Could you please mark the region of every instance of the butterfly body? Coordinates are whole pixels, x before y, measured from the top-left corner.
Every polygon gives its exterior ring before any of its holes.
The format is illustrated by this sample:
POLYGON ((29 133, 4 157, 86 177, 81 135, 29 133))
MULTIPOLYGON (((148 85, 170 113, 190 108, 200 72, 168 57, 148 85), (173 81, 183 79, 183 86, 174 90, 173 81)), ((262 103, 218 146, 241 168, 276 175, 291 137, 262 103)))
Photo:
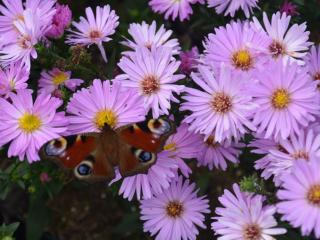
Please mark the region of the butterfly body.
POLYGON ((147 121, 123 127, 119 129, 115 130, 106 125, 100 133, 93 133, 64 137, 50 141, 41 148, 40 153, 41 157, 53 160, 62 166, 67 169, 73 169, 76 177, 80 179, 90 180, 112 179, 115 175, 114 170, 117 166, 122 176, 129 176, 138 173, 142 173, 148 170, 156 161, 157 153, 162 150, 164 144, 167 138, 175 131, 175 127, 171 121, 164 119, 152 119, 147 121))

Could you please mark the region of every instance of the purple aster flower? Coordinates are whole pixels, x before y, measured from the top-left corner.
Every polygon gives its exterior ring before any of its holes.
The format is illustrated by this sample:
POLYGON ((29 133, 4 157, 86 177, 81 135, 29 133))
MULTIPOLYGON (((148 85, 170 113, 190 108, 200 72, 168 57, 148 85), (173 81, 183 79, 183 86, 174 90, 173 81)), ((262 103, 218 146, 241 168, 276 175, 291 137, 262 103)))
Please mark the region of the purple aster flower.
POLYGON ((107 42, 111 40, 109 36, 114 34, 116 28, 119 24, 118 20, 119 18, 116 14, 114 10, 111 10, 109 5, 105 5, 103 8, 98 6, 96 9, 96 16, 94 16, 93 10, 89 7, 85 9, 87 19, 83 17, 80 17, 80 23, 72 22, 72 25, 78 30, 70 30, 71 34, 67 35, 67 43, 73 45, 81 44, 79 45, 89 46, 93 44, 97 45, 105 62, 107 62, 107 59, 104 47, 103 46, 103 42, 107 42))
POLYGON ((291 16, 288 16, 284 13, 277 12, 277 13, 272 15, 271 22, 269 21, 266 13, 263 13, 263 20, 264 28, 260 23, 257 18, 253 18, 256 27, 263 30, 265 28, 266 32, 272 40, 268 44, 268 51, 275 59, 281 57, 283 58, 286 63, 289 58, 292 61, 296 61, 301 62, 301 58, 306 55, 310 45, 312 45, 312 43, 308 41, 310 32, 306 30, 307 26, 305 22, 299 25, 295 24, 289 27, 291 16))
POLYGON ((290 172, 291 172, 292 167, 297 160, 302 159, 308 161, 316 156, 320 157, 320 134, 315 134, 313 130, 302 130, 296 135, 291 135, 289 139, 280 139, 275 147, 270 148, 268 152, 268 162, 264 168, 263 172, 265 176, 269 177, 270 175, 274 175, 274 181, 277 186, 281 185, 282 176, 290 172))
POLYGON ((202 139, 200 135, 189 131, 189 124, 183 123, 177 128, 177 132, 169 137, 166 142, 164 149, 170 151, 170 156, 177 161, 176 163, 184 176, 188 177, 191 172, 192 172, 188 165, 185 163, 183 159, 189 159, 196 158, 199 153, 199 148, 201 147, 202 139))
POLYGON ((15 64, 10 64, 7 68, 1 69, 0 67, 0 96, 2 96, 6 98, 8 98, 9 94, 10 93, 15 91, 19 89, 26 89, 28 85, 26 83, 29 78, 30 73, 25 66, 19 63, 15 64))
POLYGON ((126 41, 123 41, 122 44, 134 50, 141 47, 146 47, 150 49, 153 47, 158 47, 163 46, 171 49, 173 55, 179 54, 180 50, 180 46, 177 38, 170 38, 172 34, 172 30, 166 30, 162 24, 157 32, 156 22, 154 20, 151 25, 150 25, 143 21, 142 24, 131 23, 128 31, 133 40, 126 39, 126 41))
POLYGON ((243 92, 243 81, 239 80, 236 76, 232 74, 229 67, 223 66, 217 79, 215 78, 213 72, 209 67, 203 66, 199 66, 199 73, 192 73, 191 76, 194 81, 202 90, 199 90, 191 88, 186 89, 187 95, 182 97, 186 102, 182 103, 180 110, 187 110, 192 112, 184 121, 191 124, 190 129, 191 130, 205 135, 205 140, 209 138, 212 135, 217 142, 221 142, 227 139, 231 139, 233 137, 237 140, 250 129, 255 131, 255 127, 250 121, 251 116, 255 106, 252 102, 252 97, 243 92))
POLYGON ((187 74, 189 75, 192 71, 196 69, 198 62, 198 61, 200 57, 199 52, 197 47, 193 47, 191 50, 180 53, 180 57, 181 61, 180 70, 183 74, 187 74))
POLYGON ((293 16, 295 15, 299 15, 299 12, 297 10, 297 6, 291 2, 290 2, 287 0, 285 0, 283 4, 280 9, 281 14, 282 13, 287 13, 285 14, 293 16))
POLYGON ((0 34, 6 34, 15 33, 17 29, 14 22, 18 20, 24 20, 24 13, 26 9, 34 13, 36 12, 40 16, 41 22, 37 24, 39 24, 47 26, 51 24, 52 18, 56 11, 54 7, 56 0, 26 0, 25 3, 21 0, 3 0, 2 3, 4 5, 0 5, 0 14, 1 12, 0 21, 0 34))
POLYGON ((227 169, 227 161, 234 163, 239 163, 238 157, 241 153, 240 148, 245 146, 241 143, 236 143, 225 141, 220 143, 215 141, 213 136, 211 136, 205 141, 202 140, 202 144, 199 150, 200 150, 197 158, 198 162, 198 166, 207 166, 211 171, 214 167, 220 169, 224 171, 227 169))
POLYGON ((261 71, 259 75, 259 83, 255 84, 250 91, 254 98, 254 101, 260 106, 255 111, 253 123, 257 126, 257 133, 259 134, 264 133, 264 138, 287 138, 291 134, 298 133, 301 127, 306 127, 308 123, 315 120, 315 115, 319 115, 319 105, 316 98, 317 92, 317 82, 311 81, 305 69, 300 67, 295 63, 289 64, 284 64, 283 61, 270 61, 269 65, 265 66, 268 71, 261 71))
POLYGON ((249 18, 253 8, 259 8, 257 4, 259 0, 208 0, 208 6, 210 7, 214 7, 217 13, 220 14, 224 12, 225 10, 225 16, 229 15, 232 17, 234 17, 236 11, 240 9, 241 8, 247 18, 249 18))
MULTIPOLYGON (((169 151, 163 151, 158 154, 156 163, 149 169, 147 173, 143 174, 139 174, 132 176, 124 178, 119 191, 119 195, 123 194, 123 198, 127 198, 130 202, 136 194, 137 200, 144 199, 149 199, 155 194, 162 194, 163 190, 169 188, 171 181, 176 177, 178 168, 177 162, 172 159, 169 151)), ((119 176, 117 180, 122 179, 119 176)))
POLYGON ((122 83, 126 87, 133 90, 143 97, 146 111, 152 110, 153 117, 157 118, 162 114, 169 115, 170 104, 170 100, 177 102, 179 100, 174 97, 173 93, 180 94, 185 86, 173 84, 182 79, 186 76, 174 73, 179 69, 180 62, 173 59, 171 50, 165 47, 153 47, 150 49, 144 47, 139 48, 129 56, 123 56, 118 65, 125 74, 120 75, 117 77, 122 83))
POLYGON ((104 125, 107 124, 114 129, 125 125, 142 121, 145 119, 145 112, 142 100, 134 91, 124 91, 124 90, 120 82, 113 82, 108 80, 104 81, 96 79, 90 88, 81 90, 76 92, 71 99, 67 107, 67 112, 72 115, 68 117, 71 124, 68 129, 73 134, 92 132, 99 132, 104 125))
POLYGON ((274 216, 276 212, 276 207, 272 205, 264 205, 265 197, 258 195, 254 195, 249 193, 241 192, 238 185, 234 183, 233 188, 234 194, 228 190, 225 190, 223 195, 218 198, 223 207, 218 207, 215 212, 217 216, 213 218, 212 229, 215 233, 215 235, 221 235, 216 239, 221 240, 227 239, 248 240, 259 240, 276 239, 272 236, 286 233, 286 229, 277 227, 277 222, 274 216))
POLYGON ((39 94, 33 104, 32 95, 32 91, 25 89, 21 90, 17 90, 17 94, 11 93, 9 96, 11 101, 10 102, 0 97, 0 146, 10 143, 8 151, 8 157, 18 156, 21 161, 26 156, 30 163, 39 159, 38 151, 44 143, 52 139, 57 138, 67 130, 67 122, 63 112, 56 113, 57 109, 62 105, 62 101, 45 94, 39 94))
POLYGON ((290 174, 284 175, 282 180, 283 182, 282 189, 277 192, 277 196, 280 201, 277 205, 277 209, 278 213, 282 214, 282 220, 288 221, 293 227, 301 229, 302 235, 306 236, 311 234, 313 230, 315 235, 318 240, 320 237, 320 164, 320 159, 316 158, 309 161, 301 160, 296 161, 290 174))
POLYGON ((154 198, 142 200, 140 208, 141 210, 141 220, 145 221, 144 224, 144 232, 150 232, 151 236, 155 236, 156 234, 155 240, 195 240, 200 231, 196 227, 206 228, 204 223, 205 219, 204 213, 210 213, 208 201, 205 196, 198 197, 196 187, 194 183, 190 184, 188 180, 183 181, 182 177, 181 177, 171 183, 170 188, 166 189, 163 193, 155 195, 154 198))
POLYGON ((72 18, 72 13, 68 5, 61 5, 57 3, 56 6, 56 12, 54 16, 53 17, 51 26, 50 30, 46 33, 46 36, 54 38, 58 38, 62 36, 64 32, 65 28, 69 26, 71 22, 72 18))
POLYGON ((267 54, 268 50, 267 48, 270 41, 269 37, 261 30, 257 30, 253 25, 246 22, 232 22, 224 27, 215 28, 215 34, 209 34, 204 44, 205 49, 204 53, 204 62, 214 67, 215 69, 220 67, 221 63, 223 63, 230 66, 238 72, 247 73, 251 74, 254 70, 264 68, 264 64, 268 59, 267 54))
POLYGON ((64 85, 65 86, 72 91, 75 91, 76 87, 80 86, 84 81, 80 79, 77 79, 71 78, 71 71, 62 71, 57 68, 55 68, 48 72, 46 71, 41 71, 41 77, 39 81, 40 92, 41 91, 43 91, 49 94, 54 92, 55 90, 59 89, 59 87, 64 85))
POLYGON ((188 20, 192 14, 193 12, 191 5, 192 4, 194 4, 198 2, 202 4, 204 3, 204 0, 181 0, 177 1, 167 0, 150 0, 149 3, 150 6, 154 12, 162 14, 165 14, 165 18, 166 20, 170 18, 170 16, 172 20, 175 20, 179 15, 179 20, 181 21, 188 20))
POLYGON ((308 72, 311 76, 314 79, 312 80, 320 81, 320 45, 316 46, 312 46, 310 51, 306 56, 305 61, 307 69, 308 67, 308 72))
MULTIPOLYGON (((8 65, 12 63, 21 62, 26 65, 27 69, 30 69, 31 63, 31 58, 37 58, 37 54, 35 46, 39 41, 42 37, 45 30, 43 25, 41 25, 41 20, 40 16, 38 12, 34 12, 29 9, 24 11, 21 19, 14 21, 14 25, 17 30, 17 35, 15 39, 9 42, 3 43, 2 49, 0 51, 0 61, 2 65, 8 65)), ((3 37, 4 41, 8 41, 9 40, 3 37)))

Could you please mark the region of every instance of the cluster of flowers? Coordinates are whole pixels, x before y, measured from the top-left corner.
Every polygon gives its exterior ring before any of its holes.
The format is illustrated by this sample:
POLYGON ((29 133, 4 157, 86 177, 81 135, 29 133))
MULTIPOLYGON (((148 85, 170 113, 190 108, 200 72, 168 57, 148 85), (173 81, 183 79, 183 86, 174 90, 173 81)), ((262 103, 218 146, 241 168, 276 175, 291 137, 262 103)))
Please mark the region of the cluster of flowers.
MULTIPOLYGON (((73 94, 66 108, 66 113, 58 110, 64 102, 54 94, 62 85, 74 92, 84 81, 71 78, 71 73, 56 68, 41 73, 38 95, 33 102, 31 90, 27 88, 32 58, 37 58, 36 45, 40 42, 50 43, 50 38, 59 38, 72 21, 69 7, 59 5, 53 0, 20 0, 14 1, 4 0, 0 10, 0 36, 7 36, 0 39, 1 68, 0 75, 0 145, 9 144, 8 157, 17 156, 21 160, 27 158, 30 163, 39 159, 38 150, 46 142, 61 135, 98 132, 106 123, 115 129, 122 126, 144 120, 149 111, 154 118, 170 114, 171 102, 179 103, 178 95, 182 96, 179 115, 186 114, 176 133, 168 139, 163 151, 158 154, 158 161, 148 172, 123 179, 120 191, 124 198, 131 200, 136 196, 141 202, 141 219, 145 221, 144 229, 159 240, 178 239, 195 239, 199 232, 197 227, 204 228, 205 213, 210 213, 206 196, 198 197, 195 185, 184 179, 189 177, 191 170, 184 160, 196 158, 199 166, 226 170, 228 161, 236 163, 244 145, 241 141, 245 134, 252 134, 254 138, 250 145, 255 153, 265 155, 255 163, 256 169, 262 169, 262 178, 273 178, 279 189, 277 195, 279 202, 275 205, 264 204, 265 197, 257 194, 242 192, 236 183, 233 187, 233 193, 226 190, 219 200, 223 207, 216 209, 213 219, 212 228, 219 239, 273 239, 272 235, 284 234, 286 230, 278 227, 274 216, 277 212, 294 227, 300 227, 303 235, 314 233, 316 237, 320 237, 320 132, 318 120, 320 112, 318 82, 320 78, 320 49, 313 46, 308 53, 311 45, 305 23, 290 25, 290 17, 279 12, 273 15, 270 22, 265 13, 262 22, 255 18, 251 21, 235 21, 215 29, 204 41, 204 53, 200 55, 197 49, 182 53, 177 39, 171 38, 172 32, 161 26, 157 29, 156 23, 132 23, 128 31, 130 36, 121 43, 129 49, 123 53, 118 65, 122 72, 112 80, 95 79, 90 87, 82 89, 73 94), (181 82, 187 77, 183 74, 190 75, 189 81, 181 82)), ((66 44, 88 46, 95 44, 99 48, 102 58, 108 62, 103 43, 110 41, 119 23, 117 14, 107 6, 97 7, 95 12, 90 8, 86 8, 86 17, 81 17, 79 22, 73 22, 66 39, 66 44)), ((204 0, 167 1, 163 0, 151 0, 150 5, 155 11, 166 12, 166 17, 186 19, 192 11, 190 5, 204 0)), ((252 7, 257 7, 257 1, 219 1, 209 0, 209 6, 214 7, 219 14, 224 11, 232 16, 240 6, 249 18, 252 7)), ((120 174, 114 181, 121 179, 120 174)))

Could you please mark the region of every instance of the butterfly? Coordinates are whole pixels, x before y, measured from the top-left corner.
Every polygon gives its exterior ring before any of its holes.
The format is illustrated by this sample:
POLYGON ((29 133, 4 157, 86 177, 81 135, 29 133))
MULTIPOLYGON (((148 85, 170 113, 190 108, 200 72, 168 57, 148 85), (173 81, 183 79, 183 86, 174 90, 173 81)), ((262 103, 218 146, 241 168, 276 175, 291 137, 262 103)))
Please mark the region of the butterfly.
POLYGON ((52 140, 42 146, 40 150, 40 155, 42 159, 49 159, 55 161, 64 168, 73 170, 75 177, 82 180, 100 180, 111 179, 115 177, 115 167, 119 169, 120 174, 124 177, 146 172, 156 161, 158 153, 162 150, 166 140, 171 134, 175 132, 175 127, 172 121, 163 118, 152 119, 119 128, 115 130, 106 124, 100 133, 91 133, 80 135, 73 135, 52 140))

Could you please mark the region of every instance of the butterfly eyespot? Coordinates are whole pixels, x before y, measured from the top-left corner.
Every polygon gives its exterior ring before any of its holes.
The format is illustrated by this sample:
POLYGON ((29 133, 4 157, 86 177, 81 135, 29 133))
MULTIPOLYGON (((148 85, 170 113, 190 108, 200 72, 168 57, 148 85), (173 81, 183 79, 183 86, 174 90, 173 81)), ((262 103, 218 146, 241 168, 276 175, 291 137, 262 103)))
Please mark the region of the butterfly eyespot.
POLYGON ((85 178, 91 175, 93 170, 93 166, 92 162, 85 160, 86 161, 82 161, 74 170, 74 173, 77 178, 82 179, 80 178, 85 178))
POLYGON ((159 135, 165 134, 171 131, 172 130, 171 127, 170 123, 168 121, 161 119, 151 119, 148 123, 148 127, 152 133, 159 135))
POLYGON ((67 140, 64 138, 61 138, 50 141, 45 147, 45 153, 49 156, 58 156, 60 155, 66 150, 67 146, 67 140))
POLYGON ((155 154, 151 152, 147 152, 140 149, 138 149, 135 151, 135 155, 138 160, 142 163, 147 163, 154 162, 155 160, 155 154))

